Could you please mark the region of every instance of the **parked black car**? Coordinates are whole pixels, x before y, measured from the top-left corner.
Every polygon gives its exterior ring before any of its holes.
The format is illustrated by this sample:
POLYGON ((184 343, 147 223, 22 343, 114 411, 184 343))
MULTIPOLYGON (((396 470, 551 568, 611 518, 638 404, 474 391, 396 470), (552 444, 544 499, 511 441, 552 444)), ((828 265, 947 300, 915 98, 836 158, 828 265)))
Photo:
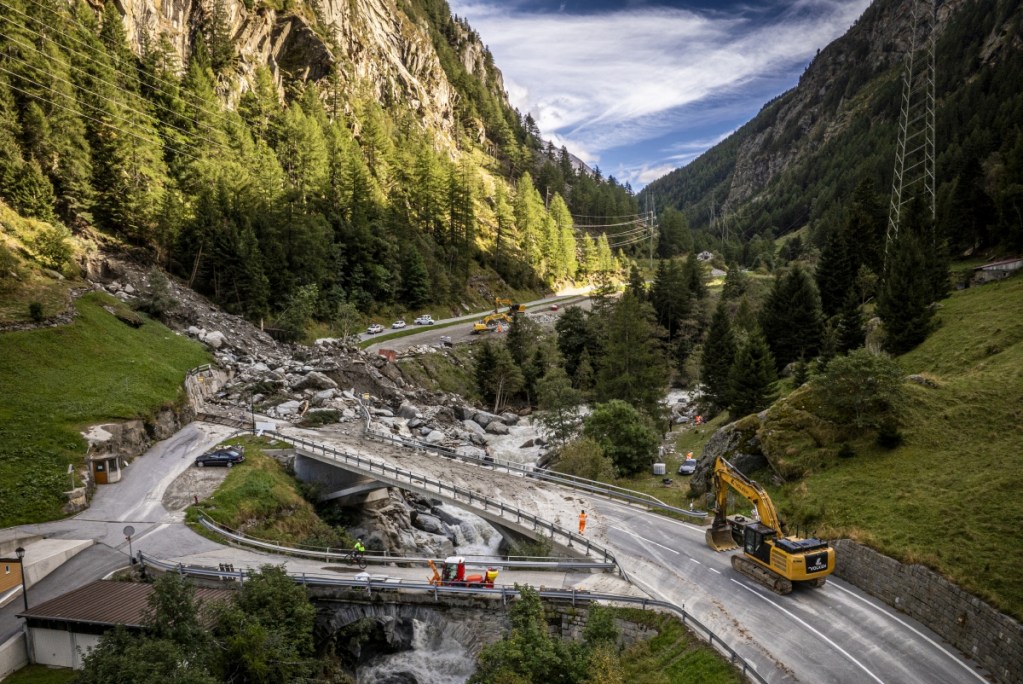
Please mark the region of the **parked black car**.
POLYGON ((200 456, 195 459, 195 463, 196 467, 217 466, 232 467, 233 465, 245 461, 244 456, 239 450, 232 448, 213 450, 200 456))

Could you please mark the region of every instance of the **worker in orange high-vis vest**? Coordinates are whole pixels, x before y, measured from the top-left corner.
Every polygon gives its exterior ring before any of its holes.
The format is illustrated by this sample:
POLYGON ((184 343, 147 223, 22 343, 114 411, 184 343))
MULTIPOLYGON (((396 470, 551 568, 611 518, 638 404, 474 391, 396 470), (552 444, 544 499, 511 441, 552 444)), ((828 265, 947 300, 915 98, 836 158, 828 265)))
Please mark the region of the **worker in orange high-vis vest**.
POLYGON ((586 514, 584 510, 580 512, 579 521, 579 533, 584 535, 586 524, 586 514))

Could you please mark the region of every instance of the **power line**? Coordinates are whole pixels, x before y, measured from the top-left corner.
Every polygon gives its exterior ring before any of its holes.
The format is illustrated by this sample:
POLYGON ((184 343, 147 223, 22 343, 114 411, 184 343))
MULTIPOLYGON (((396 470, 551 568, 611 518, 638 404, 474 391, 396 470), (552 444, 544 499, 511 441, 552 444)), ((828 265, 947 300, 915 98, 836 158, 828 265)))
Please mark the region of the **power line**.
POLYGON ((937 0, 913 0, 911 38, 906 58, 906 66, 903 78, 903 90, 887 232, 884 253, 885 257, 884 270, 888 270, 893 244, 897 239, 904 207, 916 194, 909 191, 914 188, 930 200, 931 220, 935 219, 935 158, 935 48, 937 16, 937 0), (922 33, 922 44, 917 43, 922 33))
MULTIPOLYGON (((189 136, 222 149, 228 149, 220 142, 208 138, 198 131, 189 131, 169 122, 165 122, 150 113, 137 110, 124 103, 112 100, 83 86, 79 86, 51 73, 52 77, 90 94, 105 100, 134 113, 147 118, 156 126, 165 125, 189 136)), ((84 69, 69 62, 68 67, 98 82, 106 85, 121 93, 141 97, 141 95, 91 73, 84 69)), ((53 63, 60 64, 55 57, 35 49, 34 46, 28 45, 7 35, 0 31, 0 35, 18 45, 29 48, 53 63)), ((20 62, 39 72, 44 72, 43 68, 30 63, 23 57, 7 56, 12 59, 20 62)), ((174 115, 179 114, 162 103, 153 102, 153 104, 174 115)), ((52 43, 52 39, 29 29, 25 29, 52 43)), ((68 50, 82 57, 88 56, 73 50, 68 50)), ((0 0, 0 5, 5 4, 0 0)))
POLYGON ((623 222, 604 224, 574 224, 575 227, 580 228, 607 228, 634 225, 640 222, 643 219, 635 219, 623 222))
MULTIPOLYGON (((53 74, 49 74, 52 78, 110 103, 121 109, 149 118, 159 124, 159 120, 146 113, 136 110, 108 97, 94 92, 82 86, 77 86, 69 81, 53 74)), ((112 111, 107 111, 83 98, 80 102, 77 98, 73 98, 79 105, 88 106, 102 115, 117 118, 129 124, 137 125, 137 122, 112 111)), ((0 66, 0 70, 13 76, 18 79, 26 81, 42 88, 46 88, 52 92, 63 95, 49 85, 43 84, 33 80, 24 75, 11 71, 0 66)), ((39 72, 46 73, 42 67, 36 66, 21 58, 11 57, 12 60, 26 65, 39 72)), ((157 133, 155 138, 147 136, 143 138, 151 143, 163 145, 163 141, 157 133)), ((189 131, 170 124, 167 125, 187 135, 191 135, 189 131)), ((7 37, 1 31, 0 36, 7 37)))
POLYGON ((640 219, 645 217, 647 213, 642 213, 640 214, 616 215, 581 215, 571 214, 573 220, 580 219, 640 219))
MULTIPOLYGON (((211 110, 204 107, 201 100, 186 91, 186 96, 191 95, 195 109, 220 120, 221 124, 231 122, 221 110, 211 110)), ((65 50, 86 58, 92 58, 68 46, 57 42, 46 36, 32 30, 29 26, 24 26, 25 29, 65 50)), ((95 46, 71 34, 63 34, 68 38, 77 43, 84 46, 95 55, 102 54, 95 46)), ((0 0, 0 5, 12 10, 31 21, 39 21, 39 19, 19 10, 0 0)), ((151 74, 153 79, 176 89, 180 87, 180 84, 163 78, 155 74, 151 74)), ((55 16, 61 16, 50 8, 35 0, 26 0, 34 5, 51 13, 55 16)), ((84 30, 90 30, 73 16, 69 14, 64 18, 84 30)), ((173 93, 161 88, 154 87, 155 91, 165 96, 173 96, 173 93)))
MULTIPOLYGON (((8 83, 8 87, 29 97, 46 102, 51 105, 68 111, 78 116, 111 128, 127 135, 144 141, 151 142, 148 138, 142 138, 133 132, 95 118, 77 109, 65 106, 53 100, 47 100, 39 96, 39 94, 27 91, 13 84, 8 83)), ((78 104, 77 100, 72 96, 55 91, 48 87, 34 82, 29 79, 25 79, 41 87, 46 88, 65 99, 69 99, 78 104)), ((201 161, 201 159, 183 150, 176 150, 180 155, 189 157, 195 161, 201 161)), ((1 67, 0 69, 8 73, 12 73, 1 67)))

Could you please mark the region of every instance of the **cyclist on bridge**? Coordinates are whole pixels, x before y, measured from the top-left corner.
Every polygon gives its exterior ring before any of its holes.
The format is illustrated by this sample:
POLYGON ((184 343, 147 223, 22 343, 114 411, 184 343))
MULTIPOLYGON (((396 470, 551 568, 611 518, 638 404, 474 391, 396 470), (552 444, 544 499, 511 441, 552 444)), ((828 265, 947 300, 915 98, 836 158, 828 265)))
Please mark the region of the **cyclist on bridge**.
POLYGON ((360 558, 365 555, 366 548, 363 543, 361 535, 356 541, 353 548, 356 558, 360 558))

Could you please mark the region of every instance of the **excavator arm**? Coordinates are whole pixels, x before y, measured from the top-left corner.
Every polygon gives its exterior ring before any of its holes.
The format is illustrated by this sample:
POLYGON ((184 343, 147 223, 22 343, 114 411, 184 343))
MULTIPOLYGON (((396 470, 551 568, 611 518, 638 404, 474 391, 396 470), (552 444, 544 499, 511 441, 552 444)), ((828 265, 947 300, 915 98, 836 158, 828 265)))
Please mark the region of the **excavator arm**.
POLYGON ((776 509, 768 494, 758 483, 744 475, 727 461, 719 456, 715 461, 713 480, 715 491, 716 510, 712 525, 706 536, 708 545, 717 550, 725 550, 737 547, 731 536, 730 526, 727 517, 727 503, 729 487, 753 503, 762 524, 776 531, 780 537, 783 533, 781 522, 776 509))

